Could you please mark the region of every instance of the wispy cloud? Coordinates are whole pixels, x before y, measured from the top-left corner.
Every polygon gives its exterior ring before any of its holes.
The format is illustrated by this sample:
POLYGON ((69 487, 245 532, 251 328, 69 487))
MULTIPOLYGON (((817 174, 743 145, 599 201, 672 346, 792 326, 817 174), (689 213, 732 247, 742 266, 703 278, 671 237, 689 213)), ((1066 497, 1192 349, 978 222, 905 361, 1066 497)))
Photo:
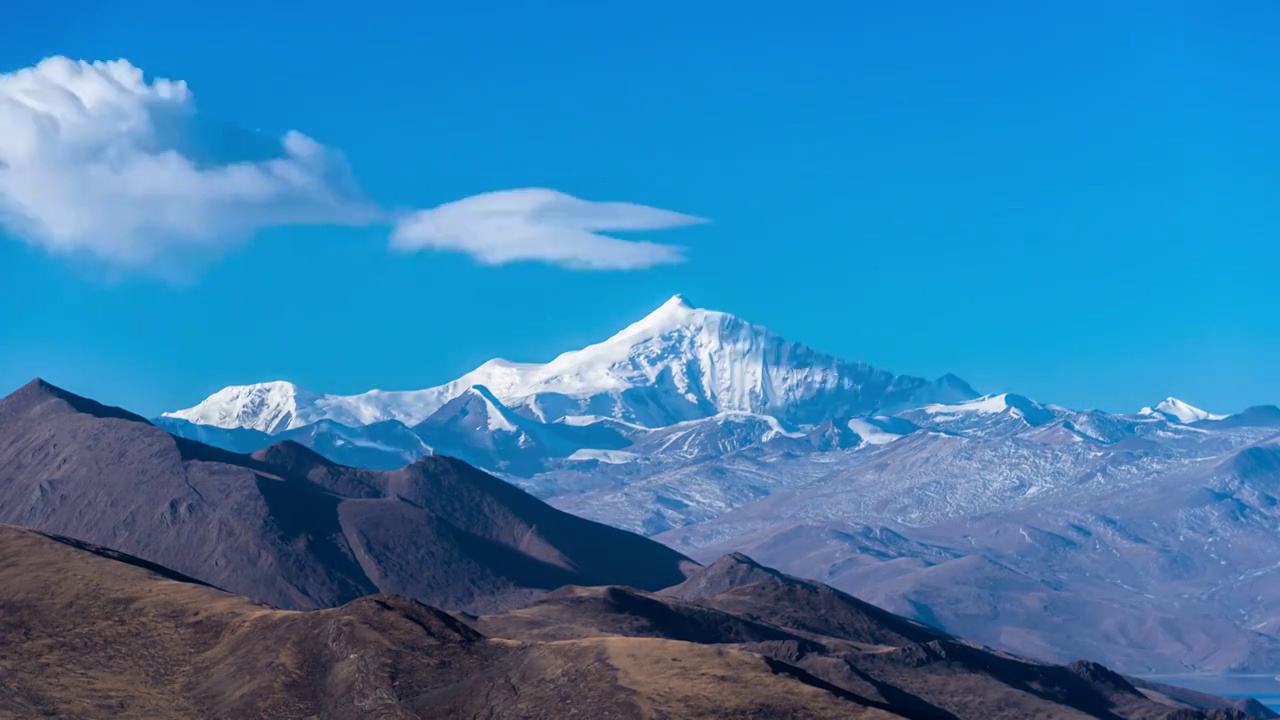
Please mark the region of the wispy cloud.
POLYGON ((191 90, 183 81, 144 78, 143 71, 125 60, 92 63, 56 57, 0 77, 0 229, 58 255, 86 255, 123 268, 151 268, 169 258, 216 254, 268 227, 292 225, 391 225, 393 247, 401 251, 440 250, 466 252, 486 264, 534 260, 580 269, 642 268, 683 259, 679 247, 607 237, 599 231, 656 230, 699 222, 695 217, 629 203, 592 203, 550 190, 528 189, 487 193, 395 218, 364 197, 341 154, 293 130, 277 140, 208 123, 197 110, 191 90))
POLYGON ((392 235, 392 247, 405 251, 440 250, 466 252, 487 265, 533 260, 582 269, 635 269, 683 261, 682 248, 644 241, 624 240, 599 234, 603 231, 659 230, 699 223, 703 219, 665 210, 624 202, 591 202, 549 189, 531 188, 485 193, 408 215, 398 222, 392 235))

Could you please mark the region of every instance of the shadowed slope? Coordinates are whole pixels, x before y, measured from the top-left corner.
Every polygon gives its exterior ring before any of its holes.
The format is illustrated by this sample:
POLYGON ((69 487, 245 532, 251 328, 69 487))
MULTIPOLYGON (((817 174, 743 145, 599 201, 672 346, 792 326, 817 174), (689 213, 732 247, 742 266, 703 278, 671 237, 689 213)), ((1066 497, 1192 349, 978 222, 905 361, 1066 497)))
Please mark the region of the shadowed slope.
MULTIPOLYGON (((770 659, 779 673, 796 672, 845 692, 863 703, 910 717, 1002 719, 1043 718, 1241 718, 1240 707, 1217 698, 1206 698, 1197 711, 1191 702, 1154 702, 1121 676, 1095 663, 1079 662, 1066 667, 1038 663, 984 648, 878 609, 822 584, 792 578, 736 553, 700 570, 680 585, 655 595, 625 588, 564 588, 519 611, 474 619, 473 624, 488 635, 529 641, 598 636, 664 637, 755 652, 770 659)), ((1275 717, 1257 704, 1248 707, 1262 717, 1275 717)))
POLYGON ((0 664, 5 671, 0 717, 295 718, 655 718, 1023 718, 1245 718, 1237 709, 1194 710, 1195 698, 1183 697, 1174 706, 1149 700, 1116 674, 1089 662, 1063 667, 1030 663, 951 640, 873 647, 781 627, 693 603, 623 588, 564 588, 527 609, 492 617, 461 618, 400 597, 376 594, 333 609, 299 612, 270 609, 114 551, 27 530, 0 526, 0 664))
POLYGON ((694 601, 729 612, 757 617, 779 625, 868 645, 895 645, 950 639, 946 633, 888 612, 821 583, 796 578, 763 566, 741 553, 732 553, 695 572, 683 583, 662 591, 663 595, 694 601))
POLYGON ((519 643, 488 639, 448 614, 397 596, 371 596, 334 609, 300 612, 272 610, 226 593, 155 572, 145 563, 101 549, 9 527, 0 527, 0 654, 6 689, 0 696, 0 717, 153 718, 425 718, 466 717, 533 718, 589 717, 598 718, 893 718, 899 715, 868 709, 848 694, 801 675, 778 672, 769 661, 751 653, 659 639, 597 638, 555 643, 519 643))
POLYGON ((564 584, 626 584, 654 590, 682 580, 688 560, 661 544, 555 510, 516 488, 452 459, 429 457, 390 474, 350 468, 329 461, 297 443, 286 441, 245 456, 172 436, 130 413, 95 403, 36 380, 0 402, 0 522, 34 528, 116 548, 274 606, 301 609, 336 605, 379 590, 405 594, 442 607, 490 611, 515 606, 564 584))

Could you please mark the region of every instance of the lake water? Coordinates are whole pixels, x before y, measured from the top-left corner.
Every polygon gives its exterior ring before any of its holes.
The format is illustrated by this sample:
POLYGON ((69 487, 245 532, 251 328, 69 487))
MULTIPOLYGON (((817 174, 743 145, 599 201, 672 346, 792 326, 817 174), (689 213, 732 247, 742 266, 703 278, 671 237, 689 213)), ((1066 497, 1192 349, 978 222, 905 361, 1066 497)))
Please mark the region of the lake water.
POLYGON ((1273 709, 1280 711, 1280 680, 1274 675, 1217 675, 1198 674, 1188 675, 1142 676, 1154 681, 1227 697, 1240 698, 1253 698, 1273 709))

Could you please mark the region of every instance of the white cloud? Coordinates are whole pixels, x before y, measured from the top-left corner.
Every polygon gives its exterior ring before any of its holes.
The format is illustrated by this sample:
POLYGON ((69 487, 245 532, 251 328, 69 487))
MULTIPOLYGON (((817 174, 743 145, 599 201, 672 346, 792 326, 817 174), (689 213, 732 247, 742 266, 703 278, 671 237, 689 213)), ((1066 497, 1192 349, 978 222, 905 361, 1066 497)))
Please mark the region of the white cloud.
POLYGON ((138 68, 123 60, 89 63, 51 57, 36 66, 0 76, 0 220, 13 234, 60 254, 85 254, 124 265, 144 265, 179 251, 214 252, 271 225, 367 222, 372 209, 361 201, 341 156, 292 130, 278 141, 267 142, 246 132, 214 149, 185 82, 158 79, 148 82, 138 68))
POLYGON ((411 214, 399 220, 392 235, 392 247, 405 251, 428 250, 462 251, 489 265, 534 260, 580 269, 635 269, 683 261, 683 253, 679 247, 643 241, 624 240, 603 235, 599 231, 657 230, 699 223, 702 219, 665 210, 624 202, 590 202, 548 189, 530 188, 484 193, 411 214))
POLYGON ((88 255, 114 266, 150 269, 175 258, 211 256, 272 226, 335 224, 370 225, 393 224, 391 247, 405 251, 432 249, 464 252, 489 265, 531 259, 579 269, 640 268, 683 260, 678 247, 606 237, 600 231, 656 230, 701 222, 698 218, 634 204, 587 202, 552 190, 524 189, 482 194, 395 219, 364 198, 340 154, 293 130, 277 140, 211 123, 199 114, 185 82, 148 78, 127 60, 88 63, 55 56, 32 67, 0 75, 0 230, 59 255, 88 255))

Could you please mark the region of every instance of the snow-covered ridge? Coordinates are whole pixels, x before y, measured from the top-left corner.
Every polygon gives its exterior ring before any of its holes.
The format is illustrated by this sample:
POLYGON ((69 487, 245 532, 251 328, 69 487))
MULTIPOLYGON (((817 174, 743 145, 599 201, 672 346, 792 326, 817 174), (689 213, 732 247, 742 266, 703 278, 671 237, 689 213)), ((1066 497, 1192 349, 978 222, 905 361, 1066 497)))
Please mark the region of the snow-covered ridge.
POLYGON ((1210 413, 1173 397, 1169 397, 1152 407, 1143 407, 1138 414, 1149 416, 1158 417, 1171 421, 1187 424, 1207 420, 1222 420, 1229 416, 1210 413))
POLYGON ((595 461, 615 465, 628 463, 637 461, 641 457, 631 452, 616 450, 580 449, 574 452, 567 459, 571 461, 580 462, 595 461))
POLYGON ((1010 407, 1007 394, 997 394, 984 396, 965 403, 950 404, 932 403, 920 408, 925 412, 931 414, 969 413, 988 414, 1003 412, 1010 407))
POLYGON ((652 428, 734 412, 771 416, 788 425, 816 424, 830 418, 918 406, 928 402, 966 400, 977 396, 963 381, 949 375, 935 381, 889 373, 860 362, 847 361, 789 341, 729 314, 694 307, 677 294, 645 317, 602 342, 562 354, 545 364, 492 360, 452 382, 425 390, 394 392, 376 390, 349 396, 314 393, 285 382, 227 387, 193 407, 169 413, 164 416, 224 428, 252 428, 273 434, 328 418, 352 426, 394 419, 412 427, 470 388, 483 386, 496 400, 522 415, 546 422, 582 416, 599 416, 652 428))
POLYGON ((1008 393, 1003 393, 984 396, 967 402, 951 404, 932 403, 920 408, 924 412, 930 414, 994 414, 1008 412, 1016 417, 1040 414, 1051 409, 1024 396, 1008 393))
POLYGON ((377 390, 351 396, 331 395, 312 392, 284 380, 251 385, 231 386, 218 391, 196 406, 183 410, 163 413, 164 417, 175 418, 198 424, 230 429, 247 428, 275 434, 325 420, 332 420, 348 426, 362 426, 393 419, 408 425, 415 424, 440 407, 439 394, 431 390, 423 391, 392 392, 377 390))
POLYGON ((911 433, 912 429, 895 428, 893 422, 894 418, 852 418, 846 424, 849 429, 859 436, 865 445, 884 445, 895 441, 911 433))

